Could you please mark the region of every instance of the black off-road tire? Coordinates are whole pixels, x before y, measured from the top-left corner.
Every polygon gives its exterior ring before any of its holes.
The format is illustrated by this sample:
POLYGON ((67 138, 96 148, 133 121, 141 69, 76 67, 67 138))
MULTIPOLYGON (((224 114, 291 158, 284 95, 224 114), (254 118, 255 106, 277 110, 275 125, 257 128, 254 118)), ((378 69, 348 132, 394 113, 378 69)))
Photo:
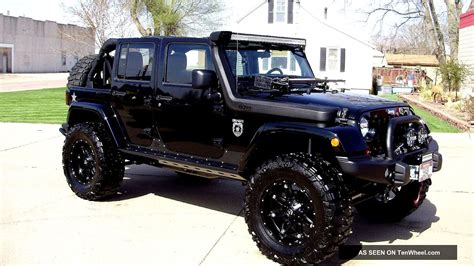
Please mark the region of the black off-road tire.
POLYGON ((371 220, 382 222, 395 222, 399 221, 419 208, 422 204, 425 198, 431 183, 431 178, 422 182, 414 181, 402 187, 396 194, 394 198, 385 203, 379 199, 373 198, 365 201, 355 206, 359 214, 371 220))
POLYGON ((101 123, 95 123, 87 122, 77 124, 73 126, 66 137, 63 148, 63 169, 68 183, 74 193, 81 198, 89 200, 99 200, 115 194, 122 182, 124 174, 124 163, 120 153, 114 143, 109 134, 101 123), (87 165, 83 168, 91 169, 90 175, 82 174, 78 165, 87 165), (82 156, 87 149, 90 156, 82 156), (87 159, 83 158, 75 160, 80 157, 87 157, 87 159))
POLYGON ((88 75, 96 61, 98 60, 99 56, 95 54, 96 55, 89 55, 82 58, 74 65, 70 72, 68 79, 67 87, 74 86, 76 86, 85 87, 86 85, 88 75))
POLYGON ((342 176, 338 170, 325 160, 300 153, 302 154, 291 154, 279 156, 262 164, 251 177, 246 191, 245 204, 245 219, 251 235, 261 252, 270 259, 281 264, 295 264, 320 263, 334 254, 339 246, 345 242, 351 233, 351 227, 353 219, 353 212, 347 189, 343 183, 342 176), (305 233, 309 238, 297 246, 290 246, 282 244, 281 239, 277 241, 268 230, 263 220, 266 214, 262 213, 263 207, 263 200, 269 188, 280 182, 286 182, 285 179, 295 183, 311 200, 307 205, 312 208, 315 222, 310 228, 309 233, 305 233))

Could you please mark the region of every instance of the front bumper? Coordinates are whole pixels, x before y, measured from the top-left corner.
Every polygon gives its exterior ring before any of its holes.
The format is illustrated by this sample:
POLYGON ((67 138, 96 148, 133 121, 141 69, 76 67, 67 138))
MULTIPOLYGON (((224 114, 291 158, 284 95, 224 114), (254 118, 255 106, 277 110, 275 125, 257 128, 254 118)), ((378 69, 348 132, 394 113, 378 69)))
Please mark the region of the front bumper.
POLYGON ((408 154, 398 160, 374 158, 367 155, 352 157, 336 157, 344 174, 373 182, 399 186, 404 185, 410 182, 410 169, 414 159, 423 155, 431 153, 433 162, 433 172, 436 172, 440 170, 442 166, 442 155, 438 152, 439 148, 437 142, 431 138, 427 148, 408 154))

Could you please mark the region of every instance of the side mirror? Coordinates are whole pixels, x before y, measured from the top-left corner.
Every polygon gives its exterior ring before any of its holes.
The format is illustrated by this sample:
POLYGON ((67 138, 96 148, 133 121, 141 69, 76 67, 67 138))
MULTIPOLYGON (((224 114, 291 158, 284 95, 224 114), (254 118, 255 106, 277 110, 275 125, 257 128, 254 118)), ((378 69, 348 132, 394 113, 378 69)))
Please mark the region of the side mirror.
POLYGON ((211 70, 208 70, 196 69, 192 71, 192 85, 193 89, 197 89, 204 90, 211 88, 216 88, 217 86, 217 82, 218 80, 215 72, 211 70))

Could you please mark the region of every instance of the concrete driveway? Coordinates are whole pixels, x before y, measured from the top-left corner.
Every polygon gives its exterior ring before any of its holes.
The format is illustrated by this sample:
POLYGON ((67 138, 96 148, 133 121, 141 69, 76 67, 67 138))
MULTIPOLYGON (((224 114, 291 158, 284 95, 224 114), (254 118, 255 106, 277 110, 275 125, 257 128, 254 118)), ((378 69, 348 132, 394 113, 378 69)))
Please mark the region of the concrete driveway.
MULTIPOLYGON (((215 180, 207 181, 180 177, 171 172, 147 166, 133 166, 127 168, 125 180, 120 195, 106 202, 89 202, 78 198, 71 192, 64 179, 61 163, 61 150, 63 138, 57 130, 59 125, 19 124, 0 123, 0 265, 39 264, 79 265, 102 264, 204 265, 243 264, 264 265, 273 263, 261 255, 249 236, 242 214, 242 204, 244 188, 239 182, 228 180, 215 180)), ((473 175, 473 140, 466 134, 434 134, 440 144, 445 160, 444 169, 434 177, 427 199, 418 211, 396 224, 372 224, 357 215, 349 243, 378 244, 458 244, 458 261, 405 261, 401 263, 417 265, 473 264, 473 205, 474 200, 473 175)), ((342 263, 346 265, 400 265, 400 261, 352 261, 340 262, 335 257, 325 264, 332 265, 342 263)))

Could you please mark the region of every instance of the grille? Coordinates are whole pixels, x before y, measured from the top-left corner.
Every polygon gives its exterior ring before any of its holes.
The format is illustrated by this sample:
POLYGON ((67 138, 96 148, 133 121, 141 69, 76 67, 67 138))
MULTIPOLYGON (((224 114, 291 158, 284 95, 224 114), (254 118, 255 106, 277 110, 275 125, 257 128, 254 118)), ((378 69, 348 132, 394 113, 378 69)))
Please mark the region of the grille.
POLYGON ((393 144, 392 148, 393 152, 393 156, 396 157, 404 154, 410 152, 424 148, 427 146, 427 137, 428 133, 425 125, 420 122, 410 122, 408 123, 401 123, 396 126, 393 135, 393 144))
POLYGON ((412 151, 427 147, 426 146, 428 131, 426 127, 418 117, 411 115, 411 111, 407 112, 392 112, 392 110, 375 110, 364 115, 367 119, 369 123, 369 133, 366 135, 365 140, 370 150, 372 156, 379 157, 396 157, 412 151))

